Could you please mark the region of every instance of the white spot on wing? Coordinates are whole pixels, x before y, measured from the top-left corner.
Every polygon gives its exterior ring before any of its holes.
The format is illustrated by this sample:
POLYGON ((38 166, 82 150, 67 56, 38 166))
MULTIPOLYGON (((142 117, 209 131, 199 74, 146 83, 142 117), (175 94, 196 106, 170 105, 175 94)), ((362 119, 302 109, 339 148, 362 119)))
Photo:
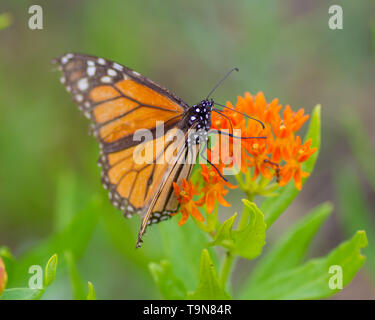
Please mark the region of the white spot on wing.
POLYGON ((116 63, 113 63, 113 68, 118 69, 116 70, 122 71, 123 70, 123 66, 120 65, 116 63))
POLYGON ((94 75, 96 71, 96 67, 94 66, 90 66, 87 68, 87 72, 88 76, 92 76, 94 75))
POLYGON ((106 83, 110 83, 112 80, 112 78, 108 76, 105 76, 101 77, 101 82, 106 83))
POLYGON ((66 54, 63 58, 62 56, 61 62, 62 64, 66 64, 73 56, 73 54, 69 53, 70 54, 66 54))
POLYGON ((83 96, 79 94, 78 94, 76 95, 75 96, 76 100, 79 102, 83 101, 83 96))
POLYGON ((109 76, 116 76, 117 74, 117 72, 116 71, 112 69, 108 69, 107 72, 109 76))
POLYGON ((79 89, 79 90, 83 91, 87 89, 88 87, 88 82, 87 78, 83 78, 79 80, 77 84, 77 85, 79 89))
POLYGON ((98 58, 98 60, 97 60, 99 64, 104 65, 106 64, 105 60, 102 58, 98 58))

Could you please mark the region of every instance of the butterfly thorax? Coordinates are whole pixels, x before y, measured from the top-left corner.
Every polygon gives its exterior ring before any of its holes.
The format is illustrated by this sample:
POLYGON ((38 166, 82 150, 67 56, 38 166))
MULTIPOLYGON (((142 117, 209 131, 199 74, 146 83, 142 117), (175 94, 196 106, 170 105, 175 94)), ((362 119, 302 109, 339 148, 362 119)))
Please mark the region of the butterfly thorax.
POLYGON ((190 137, 189 136, 188 142, 198 143, 202 140, 207 140, 207 133, 210 129, 211 125, 211 114, 214 103, 213 99, 207 100, 209 99, 204 99, 199 103, 192 106, 187 110, 185 115, 187 122, 189 128, 194 128, 195 133, 190 137))
POLYGON ((197 130, 202 129, 208 132, 211 126, 211 113, 214 103, 213 99, 209 100, 205 99, 206 100, 202 100, 199 104, 196 104, 192 106, 187 110, 187 114, 189 127, 190 127, 194 126, 197 130))

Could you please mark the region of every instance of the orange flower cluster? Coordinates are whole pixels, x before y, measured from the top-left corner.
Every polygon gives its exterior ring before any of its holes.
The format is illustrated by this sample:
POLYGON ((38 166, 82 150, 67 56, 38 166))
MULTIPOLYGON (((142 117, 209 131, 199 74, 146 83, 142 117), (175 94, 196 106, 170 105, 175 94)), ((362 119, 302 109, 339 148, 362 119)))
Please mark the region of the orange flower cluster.
MULTIPOLYGON (((217 201, 224 206, 228 207, 231 205, 222 197, 227 194, 228 190, 223 187, 234 188, 238 187, 232 185, 228 182, 224 181, 215 168, 206 166, 205 164, 201 164, 201 172, 204 182, 204 186, 200 189, 190 181, 182 180, 182 188, 175 183, 173 183, 174 190, 180 205, 180 211, 183 215, 178 224, 183 225, 187 220, 190 214, 199 221, 205 221, 198 209, 198 207, 205 205, 208 213, 213 212, 216 201, 217 201), (201 194, 201 198, 197 201, 193 200, 193 197, 201 194)), ((224 166, 220 165, 218 169, 221 173, 224 166)), ((178 214, 175 213, 171 215, 178 214)))
POLYGON ((212 128, 217 130, 228 129, 240 129, 242 133, 242 137, 266 137, 263 139, 242 139, 241 166, 241 171, 245 173, 248 168, 253 168, 253 180, 261 175, 268 179, 272 179, 276 175, 278 183, 282 186, 286 185, 293 177, 296 188, 300 190, 302 187, 302 178, 310 175, 302 170, 302 163, 308 159, 317 149, 315 148, 310 148, 312 141, 308 140, 302 145, 301 138, 295 134, 307 120, 309 116, 304 114, 304 109, 301 109, 297 112, 293 112, 288 104, 281 113, 282 107, 275 98, 271 103, 267 103, 263 93, 259 92, 256 96, 252 96, 250 93, 246 92, 244 97, 239 96, 235 106, 228 102, 227 107, 235 110, 226 109, 219 111, 224 114, 227 118, 215 112, 212 113, 212 128), (259 120, 264 124, 265 128, 263 129, 259 122, 247 119, 242 113, 259 120))
MULTIPOLYGON (((241 137, 262 137, 251 139, 241 139, 241 171, 245 173, 248 169, 252 169, 252 179, 256 179, 260 175, 270 180, 276 177, 276 181, 283 187, 293 178, 297 189, 302 189, 302 178, 307 177, 309 173, 302 171, 302 163, 308 159, 317 149, 311 147, 311 139, 302 144, 301 138, 295 134, 307 120, 309 116, 304 114, 304 108, 294 113, 288 104, 283 110, 277 99, 267 103, 261 91, 255 97, 246 91, 244 97, 239 96, 235 107, 228 101, 226 107, 218 113, 212 111, 211 118, 211 128, 219 131, 225 129, 230 132, 234 129, 240 129, 241 137), (264 129, 260 122, 248 119, 245 114, 264 123, 264 129)), ((205 205, 208 213, 212 212, 217 201, 222 205, 227 207, 231 205, 223 198, 228 192, 228 188, 237 188, 221 178, 217 170, 222 173, 227 159, 220 159, 220 165, 216 165, 216 169, 211 166, 201 165, 201 174, 204 183, 201 189, 186 180, 182 181, 182 188, 174 183, 174 189, 181 207, 180 208, 182 215, 179 225, 183 225, 187 220, 190 214, 199 221, 205 221, 198 208, 205 205), (192 197, 201 195, 201 198, 195 201, 192 197)), ((228 150, 233 152, 233 138, 229 138, 228 150)), ((219 143, 215 144, 214 148, 222 146, 219 135, 219 143)), ((211 159, 211 151, 207 157, 211 159)))

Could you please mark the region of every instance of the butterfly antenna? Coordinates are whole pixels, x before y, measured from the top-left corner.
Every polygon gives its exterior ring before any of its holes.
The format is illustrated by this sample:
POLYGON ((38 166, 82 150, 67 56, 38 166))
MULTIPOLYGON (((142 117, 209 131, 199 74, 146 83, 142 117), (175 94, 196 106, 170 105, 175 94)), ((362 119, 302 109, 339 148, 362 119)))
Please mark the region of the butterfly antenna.
POLYGON ((233 68, 225 74, 223 78, 219 81, 216 84, 210 92, 206 98, 207 99, 208 99, 220 84, 234 71, 239 71, 239 69, 235 67, 233 68))
POLYGON ((254 120, 261 124, 262 128, 265 129, 265 126, 262 121, 259 120, 248 115, 237 110, 226 106, 218 103, 216 102, 213 103, 224 108, 231 110, 240 114, 252 120, 254 120))

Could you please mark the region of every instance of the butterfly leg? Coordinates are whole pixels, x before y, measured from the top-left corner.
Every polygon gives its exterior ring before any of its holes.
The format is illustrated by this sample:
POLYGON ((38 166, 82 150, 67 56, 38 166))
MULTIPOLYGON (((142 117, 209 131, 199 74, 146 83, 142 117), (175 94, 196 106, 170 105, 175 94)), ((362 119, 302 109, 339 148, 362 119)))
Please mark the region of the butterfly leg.
POLYGON ((204 153, 205 153, 208 147, 208 142, 206 141, 205 145, 201 153, 200 152, 201 157, 207 161, 217 172, 224 181, 226 182, 228 181, 222 174, 216 166, 206 157, 205 157, 204 153))
POLYGON ((280 165, 278 163, 271 161, 267 159, 265 159, 264 162, 268 163, 273 167, 275 168, 276 180, 279 184, 280 180, 280 165))

